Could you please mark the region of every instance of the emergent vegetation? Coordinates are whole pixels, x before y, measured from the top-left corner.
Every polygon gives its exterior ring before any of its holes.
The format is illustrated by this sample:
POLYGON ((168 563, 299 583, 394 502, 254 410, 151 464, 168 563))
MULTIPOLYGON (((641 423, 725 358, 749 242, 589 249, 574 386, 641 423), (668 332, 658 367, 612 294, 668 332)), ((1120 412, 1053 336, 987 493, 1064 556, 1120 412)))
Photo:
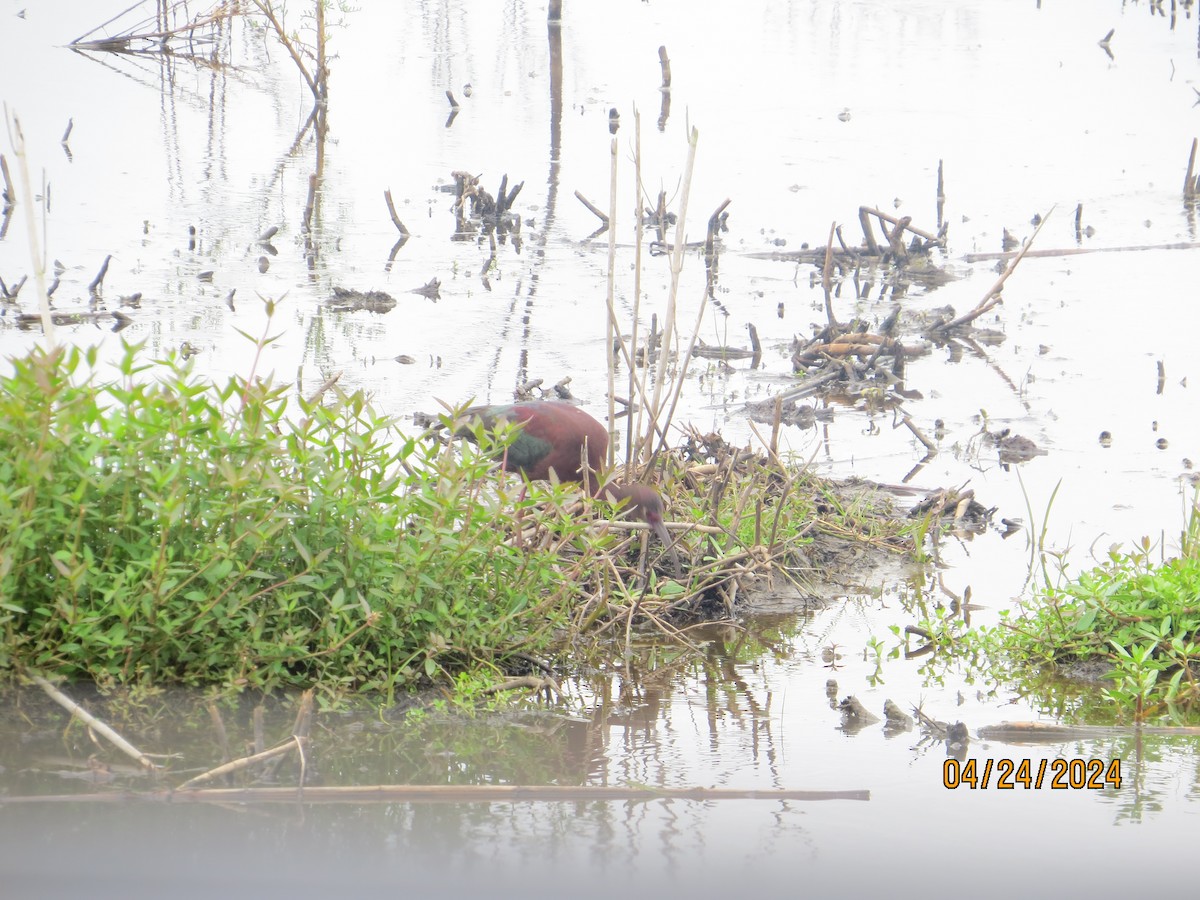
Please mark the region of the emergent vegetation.
POLYGON ((691 523, 678 544, 685 577, 663 576, 653 567, 663 548, 645 544, 643 523, 598 521, 581 508, 577 485, 541 487, 517 496, 521 481, 496 474, 494 460, 508 437, 479 435, 481 448, 403 433, 363 398, 326 385, 310 400, 252 374, 218 385, 199 380, 173 358, 146 363, 141 346, 127 346, 112 380, 99 379, 95 350, 44 349, 12 362, 12 373, 0 379, 0 673, 89 677, 99 682, 216 684, 234 688, 316 684, 328 694, 364 689, 386 693, 468 672, 500 675, 569 649, 629 647, 642 628, 692 650, 683 622, 732 615, 741 589, 762 573, 817 564, 837 552, 831 545, 909 551, 889 507, 866 486, 837 486, 786 466, 772 451, 766 457, 730 447, 714 435, 664 455, 669 473, 659 480, 677 522, 691 523))
MULTIPOLYGON (((34 670, 113 681, 170 681, 267 687, 295 682, 386 690, 470 661, 491 663, 511 648, 536 649, 549 643, 577 588, 556 546, 516 549, 495 521, 513 507, 509 499, 482 489, 489 460, 397 434, 358 394, 300 401, 280 386, 234 379, 222 387, 197 382, 171 360, 143 367, 136 347, 127 347, 117 382, 96 384, 93 353, 61 348, 14 361, 15 372, 0 382, 0 669, 34 670)), ((578 540, 583 525, 561 516, 554 529, 560 544, 578 540)), ((529 517, 549 515, 525 500, 529 517)))
MULTIPOLYGON (((1200 518, 1194 505, 1190 523, 1182 538, 1178 557, 1156 561, 1153 545, 1146 539, 1129 551, 1113 547, 1099 565, 1059 585, 1047 584, 1020 614, 1002 613, 1000 623, 992 628, 966 629, 960 619, 942 615, 922 624, 941 646, 973 667, 989 669, 993 677, 1003 672, 1004 678, 1039 694, 1047 675, 1101 677, 1104 688, 1101 695, 1109 708, 1106 718, 1142 721, 1162 717, 1177 722, 1193 722, 1200 711, 1200 518)), ((1086 701, 1081 706, 1091 719, 1105 714, 1086 701)))

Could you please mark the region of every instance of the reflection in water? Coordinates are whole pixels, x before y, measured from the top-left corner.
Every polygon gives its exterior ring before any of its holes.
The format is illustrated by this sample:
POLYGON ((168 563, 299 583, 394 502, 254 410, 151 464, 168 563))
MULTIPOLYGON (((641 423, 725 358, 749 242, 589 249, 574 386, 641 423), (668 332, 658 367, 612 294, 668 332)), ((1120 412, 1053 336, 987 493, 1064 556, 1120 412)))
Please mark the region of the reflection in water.
MULTIPOLYGON (((430 398, 496 400, 527 379, 573 377, 572 390, 597 408, 604 393, 606 245, 585 240, 596 221, 577 204, 556 205, 559 188, 603 199, 611 160, 610 108, 619 110, 618 314, 647 329, 670 285, 661 257, 631 262, 632 210, 650 209, 665 241, 690 128, 701 131, 693 196, 702 211, 733 198, 716 282, 699 251, 685 259, 685 302, 714 301, 705 337, 725 346, 751 322, 761 334, 762 358, 699 370, 682 416, 737 443, 751 439, 740 404, 793 387, 792 341, 827 316, 825 290, 810 267, 750 256, 818 241, 865 202, 947 227, 949 284, 903 285, 875 270, 846 274, 828 294, 834 316, 882 325, 897 307, 918 317, 971 309, 998 274, 965 255, 1001 251, 1005 227, 1023 239, 1034 211, 1082 209, 1087 224, 1058 213, 1046 222, 1047 246, 1118 247, 1196 239, 1196 204, 1179 200, 1196 69, 1194 8, 1092 1, 1037 6, 972 2, 769 4, 730 20, 724 7, 660 0, 643 5, 569 4, 561 26, 530 5, 370 4, 337 26, 327 94, 313 95, 287 57, 232 19, 203 54, 85 55, 59 49, 96 18, 94 3, 35 4, 0 30, 4 97, 31 134, 31 164, 53 187, 46 256, 62 264, 57 310, 84 309, 99 261, 114 256, 105 284, 111 298, 143 294, 125 334, 160 355, 187 343, 202 374, 244 371, 239 331, 261 333, 259 295, 289 300, 272 364, 306 393, 338 371, 395 415, 430 406, 430 398), (456 242, 447 182, 455 170, 537 184, 544 166, 546 191, 517 198, 525 245, 456 242), (386 315, 327 307, 334 285, 400 298, 386 315), (641 142, 647 197, 632 192, 633 109, 659 110, 641 142), (398 249, 383 190, 412 236, 398 249), (439 278, 439 304, 406 292, 439 278), (461 112, 447 128, 445 90, 459 98, 461 112), (1115 25, 1111 61, 1095 42, 1115 25), (59 143, 70 120, 70 155, 59 143)), ((945 743, 873 723, 853 732, 833 706, 852 695, 877 716, 886 701, 976 730, 1005 718, 1100 716, 1094 694, 1039 686, 1037 702, 997 687, 989 671, 964 677, 936 655, 874 659, 865 642, 911 622, 912 606, 865 573, 853 599, 753 642, 741 632, 703 635, 701 658, 644 647, 623 668, 580 675, 573 706, 478 720, 320 716, 310 767, 319 784, 629 784, 871 791, 871 802, 698 801, 186 807, 169 804, 0 805, 0 866, 6 892, 160 896, 284 886, 299 897, 360 886, 520 894, 741 894, 753 887, 860 895, 960 881, 978 896, 1010 895, 1015 874, 1064 893, 1145 890, 1146 867, 1097 865, 1096 859, 1188 858, 1197 790, 1194 738, 1125 734, 1035 747, 971 740, 967 758, 1093 758, 1125 762, 1126 785, 1104 792, 949 790, 941 786, 945 743)), ((1178 511, 1179 459, 1153 447, 1189 448, 1200 440, 1185 385, 1194 359, 1190 328, 1162 329, 1179 318, 1177 286, 1195 279, 1190 254, 1149 251, 1026 261, 990 322, 1005 342, 939 346, 907 367, 906 384, 923 395, 903 407, 939 447, 932 459, 882 410, 829 404, 814 412, 819 431, 787 425, 782 438, 816 468, 897 483, 918 464, 926 486, 970 485, 985 505, 1039 533, 1054 486, 1068 476, 1049 522, 1080 546, 1161 531, 1178 511), (1011 426, 1050 451, 1016 475, 970 449, 982 412, 995 428, 1011 426), (1169 377, 1111 378, 1111 347, 1133 360, 1161 359, 1169 377)), ((6 704, 0 741, 3 791, 11 795, 145 788, 81 730, 26 699, 6 704)), ((1027 548, 989 532, 941 551, 986 621, 1022 592, 1027 548)), ((207 723, 174 701, 110 720, 149 750, 183 753, 171 772, 210 767, 221 754, 207 723)), ((0 276, 11 286, 29 269, 28 236, 0 221, 0 276)), ((118 343, 83 318, 61 327, 68 341, 118 343)), ((232 747, 253 743, 251 713, 227 711, 232 747)), ((37 335, 0 327, 4 354, 26 351, 37 335)), ((26 294, 4 304, 4 324, 26 310, 26 294)), ((292 716, 282 708, 267 731, 284 735, 292 716)))
MULTIPOLYGON (((370 713, 319 715, 307 758, 313 781, 322 784, 584 784, 815 788, 869 787, 871 801, 717 800, 577 800, 570 802, 300 802, 202 804, 121 799, 121 790, 147 791, 148 783, 121 769, 115 756, 32 690, 7 697, 0 735, 5 796, 101 794, 117 803, 0 803, 0 869, 17 896, 97 895, 194 897, 268 887, 301 897, 402 884, 409 890, 464 891, 523 896, 608 895, 617 888, 643 897, 684 887, 698 896, 721 896, 749 877, 757 887, 792 888, 800 871, 809 890, 884 891, 931 839, 927 827, 911 828, 915 809, 927 823, 962 821, 970 835, 937 863, 945 878, 998 870, 1015 834, 1033 818, 1065 838, 1053 849, 1035 841, 1021 852, 1047 890, 1120 882, 1125 874, 1084 864, 1097 853, 1136 852, 1143 846, 1182 852, 1191 832, 1179 820, 1178 794, 1195 794, 1195 739, 1165 736, 1103 737, 1044 745, 972 741, 974 759, 1050 758, 1122 760, 1122 788, 1088 792, 949 790, 942 786, 945 747, 903 737, 888 739, 881 725, 848 734, 823 699, 823 678, 795 667, 796 634, 778 620, 774 653, 724 633, 692 636, 708 650, 702 659, 673 658, 669 648, 648 649, 622 674, 592 679, 576 688, 592 698, 583 713, 534 709, 468 719, 431 712, 382 722, 370 713), (87 783, 61 773, 89 769, 88 757, 116 762, 114 785, 87 783), (1138 824, 1135 831, 1111 829, 1113 821, 1138 824)), ((169 783, 216 761, 220 746, 210 712, 183 692, 106 700, 92 695, 87 704, 146 749, 171 753, 169 783)), ((258 721, 269 742, 291 726, 292 702, 275 699, 256 717, 251 701, 220 706, 231 749, 250 745, 258 721)), ((1002 878, 971 889, 978 897, 1010 896, 1002 878)), ((295 783, 291 762, 278 773, 282 784, 295 783)))

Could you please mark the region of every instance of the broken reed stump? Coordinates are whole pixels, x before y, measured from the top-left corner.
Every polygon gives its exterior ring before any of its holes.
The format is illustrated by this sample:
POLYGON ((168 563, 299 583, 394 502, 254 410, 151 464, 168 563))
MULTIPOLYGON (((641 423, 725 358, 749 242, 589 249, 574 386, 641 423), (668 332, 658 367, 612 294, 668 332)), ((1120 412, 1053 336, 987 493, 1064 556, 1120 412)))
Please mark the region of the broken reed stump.
POLYGON ((1198 145, 1198 140, 1194 138, 1191 146, 1183 190, 1183 195, 1186 200, 1194 200, 1200 193, 1200 176, 1195 175, 1195 167, 1198 145))
POLYGON ((410 233, 398 216, 393 201, 390 188, 384 190, 384 197, 391 219, 401 235, 405 238, 409 237, 410 233))
POLYGON ((94 296, 98 294, 108 269, 112 256, 110 253, 106 257, 98 273, 88 287, 89 293, 94 296))
POLYGON ((16 194, 12 182, 6 158, 3 154, 0 154, 0 174, 3 178, 4 185, 2 198, 4 206, 6 209, 14 205, 16 201, 16 194))
POLYGON ((605 226, 609 226, 609 220, 608 215, 593 204, 580 192, 577 190, 573 193, 577 199, 591 212, 600 219, 605 226))

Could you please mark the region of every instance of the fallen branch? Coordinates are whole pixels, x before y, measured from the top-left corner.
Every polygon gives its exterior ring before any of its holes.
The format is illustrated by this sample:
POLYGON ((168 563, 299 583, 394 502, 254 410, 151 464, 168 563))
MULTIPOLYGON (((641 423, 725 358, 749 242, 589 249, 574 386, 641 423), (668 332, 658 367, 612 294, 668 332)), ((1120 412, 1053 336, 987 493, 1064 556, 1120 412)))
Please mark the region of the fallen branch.
POLYGON ((147 770, 154 771, 158 768, 152 761, 109 726, 97 718, 59 690, 42 676, 32 676, 32 681, 40 687, 47 695, 94 731, 102 735, 121 751, 135 760, 147 770))
MULTIPOLYGON (((808 801, 846 800, 870 801, 870 790, 745 790, 721 788, 668 788, 592 785, 435 785, 320 786, 304 788, 302 795, 305 803, 469 802, 474 803, 515 802, 564 802, 679 799, 701 801, 729 800, 808 801)), ((195 789, 184 791, 129 792, 5 797, 3 802, 32 804, 70 802, 126 803, 131 800, 184 803, 295 803, 301 793, 299 789, 286 787, 195 789)))
POLYGON ((293 736, 275 747, 265 751, 225 763, 198 775, 179 786, 176 790, 181 791, 188 790, 224 775, 244 769, 256 763, 271 759, 285 754, 291 750, 298 747, 302 748, 304 739, 293 736))
POLYGON ((552 677, 522 676, 510 679, 501 684, 493 685, 483 689, 480 693, 485 696, 515 690, 526 688, 536 693, 545 690, 557 696, 562 696, 561 688, 552 677))
POLYGON ((1004 271, 974 309, 945 323, 940 324, 931 330, 935 333, 944 333, 962 325, 970 323, 1001 302, 1001 292, 1006 281, 1029 251, 1033 243, 1053 211, 1053 206, 1038 224, 1034 232, 1016 255, 1012 259, 1004 271))

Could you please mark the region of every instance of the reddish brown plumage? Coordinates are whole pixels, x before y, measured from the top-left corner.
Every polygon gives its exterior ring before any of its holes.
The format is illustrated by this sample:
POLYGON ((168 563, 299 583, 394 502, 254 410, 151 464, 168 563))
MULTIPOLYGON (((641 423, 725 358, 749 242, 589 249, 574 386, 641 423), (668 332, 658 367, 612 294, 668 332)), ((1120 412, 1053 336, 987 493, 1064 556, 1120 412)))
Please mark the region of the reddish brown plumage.
POLYGON ((472 407, 465 410, 461 417, 465 424, 458 434, 471 439, 476 421, 489 431, 506 422, 520 426, 520 431, 509 445, 501 462, 506 471, 520 472, 530 479, 552 479, 581 482, 590 494, 618 505, 627 500, 624 508, 627 513, 647 523, 671 553, 677 569, 678 565, 663 518, 664 505, 659 494, 648 485, 602 482, 598 474, 605 465, 609 434, 601 423, 576 405, 558 401, 537 401, 510 404, 472 407))
POLYGON ((604 466, 608 442, 608 433, 601 423, 577 406, 559 401, 540 401, 467 408, 462 415, 468 429, 477 418, 488 431, 505 422, 521 426, 520 432, 510 445, 502 462, 506 470, 520 472, 532 480, 556 478, 560 481, 577 481, 584 484, 590 494, 595 494, 598 486, 597 474, 604 466), (581 462, 586 456, 587 472, 581 470, 581 462))

